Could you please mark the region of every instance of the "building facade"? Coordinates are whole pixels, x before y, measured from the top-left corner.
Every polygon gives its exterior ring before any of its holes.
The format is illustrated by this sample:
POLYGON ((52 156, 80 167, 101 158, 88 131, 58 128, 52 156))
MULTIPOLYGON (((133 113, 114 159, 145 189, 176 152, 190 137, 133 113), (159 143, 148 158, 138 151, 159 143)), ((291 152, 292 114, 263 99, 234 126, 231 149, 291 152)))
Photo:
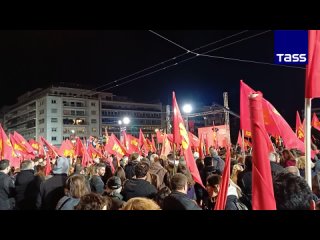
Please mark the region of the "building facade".
POLYGON ((107 128, 109 135, 114 132, 119 138, 120 132, 120 126, 117 122, 125 116, 130 118, 130 123, 126 127, 128 133, 138 136, 140 127, 146 135, 152 134, 156 128, 160 128, 163 123, 162 107, 161 103, 154 104, 136 103, 124 98, 120 99, 111 93, 104 93, 87 90, 78 85, 70 87, 63 84, 43 89, 38 89, 27 93, 18 98, 17 104, 11 106, 7 106, 2 109, 2 119, 4 128, 7 133, 17 131, 27 139, 33 138, 38 139, 39 136, 43 136, 53 144, 58 146, 66 138, 72 139, 76 136, 82 138, 92 136, 102 136, 107 128))

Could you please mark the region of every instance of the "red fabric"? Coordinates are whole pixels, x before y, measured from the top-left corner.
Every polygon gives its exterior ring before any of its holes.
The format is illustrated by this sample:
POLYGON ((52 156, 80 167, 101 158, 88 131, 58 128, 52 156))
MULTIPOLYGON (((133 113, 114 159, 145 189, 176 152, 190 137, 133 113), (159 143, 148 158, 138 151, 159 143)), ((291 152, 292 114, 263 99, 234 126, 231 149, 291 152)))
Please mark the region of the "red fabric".
POLYGON ((253 210, 276 210, 276 205, 274 197, 273 185, 272 180, 270 163, 268 157, 268 140, 269 138, 266 130, 264 124, 262 106, 262 94, 260 93, 255 97, 251 97, 249 101, 250 103, 251 128, 252 130, 253 152, 252 153, 253 157, 252 170, 252 204, 253 210))
POLYGON ((304 141, 304 130, 305 118, 303 122, 303 124, 302 122, 298 128, 297 135, 298 139, 302 141, 303 143, 304 141))
POLYGON ((298 111, 296 111, 296 133, 298 133, 298 130, 301 124, 301 121, 300 116, 298 111))
POLYGON ((79 140, 81 139, 77 137, 76 139, 75 154, 77 156, 83 156, 83 150, 82 152, 83 145, 81 140, 79 140))
POLYGON ((113 154, 119 158, 119 159, 123 157, 123 156, 127 154, 125 147, 124 147, 116 137, 114 134, 111 134, 108 144, 105 145, 105 152, 106 150, 109 154, 113 154))
POLYGON ((164 134, 159 131, 156 132, 157 142, 159 143, 163 143, 163 140, 164 134))
POLYGON ((242 140, 240 131, 239 130, 238 136, 237 143, 241 148, 242 151, 244 151, 244 147, 242 143, 242 140))
POLYGON ((139 139, 132 136, 133 135, 127 134, 125 135, 127 135, 127 139, 129 147, 127 149, 127 153, 130 154, 135 153, 133 152, 139 153, 139 139))
POLYGON ((202 183, 198 169, 191 150, 191 143, 189 139, 188 134, 185 128, 184 124, 176 99, 175 94, 173 91, 173 96, 172 103, 174 115, 173 118, 173 139, 175 143, 181 143, 181 147, 185 158, 186 164, 190 171, 191 175, 192 175, 194 180, 202 186, 204 187, 202 183))
POLYGON ((162 146, 161 153, 161 155, 165 155, 166 156, 172 151, 169 140, 167 138, 167 134, 164 134, 162 146))
POLYGON ((306 98, 319 98, 320 96, 320 30, 309 30, 308 33, 308 61, 306 73, 305 95, 306 98))
POLYGON ((312 123, 312 127, 313 127, 320 131, 320 122, 316 114, 314 113, 313 112, 312 123))
POLYGON ((52 169, 49 156, 47 154, 45 158, 46 159, 45 174, 47 176, 50 174, 52 169))
POLYGON ((250 119, 249 104, 248 96, 252 93, 256 92, 252 89, 241 80, 240 81, 240 129, 246 131, 251 131, 250 119))
POLYGON ((219 191, 214 209, 215 210, 225 210, 226 203, 227 199, 227 194, 229 185, 230 175, 230 148, 231 147, 227 146, 226 153, 225 167, 222 175, 222 179, 220 184, 219 187, 220 190, 219 191))
POLYGON ((46 154, 50 156, 49 157, 55 158, 54 157, 58 156, 58 149, 50 144, 45 138, 41 136, 40 139, 47 147, 48 149, 48 153, 46 154))
MULTIPOLYGON (((270 134, 274 136, 281 136, 286 147, 287 148, 296 148, 305 153, 304 147, 304 143, 300 140, 298 138, 289 125, 276 109, 274 107, 271 103, 266 100, 262 98, 262 108, 261 110, 263 114, 263 119, 266 131, 270 134)), ((249 108, 249 103, 247 101, 246 104, 239 103, 242 108, 249 108)), ((246 92, 251 92, 247 89, 251 89, 254 92, 251 88, 246 85, 241 81, 241 84, 247 88, 246 92)), ((241 116, 245 119, 239 121, 247 121, 247 115, 241 116)), ((244 103, 245 99, 239 99, 244 103)), ((246 114, 251 114, 246 111, 245 109, 246 114)), ((313 157, 315 152, 312 152, 313 157)))
POLYGON ((34 151, 39 151, 39 143, 37 142, 33 139, 29 139, 29 141, 28 141, 31 146, 32 147, 34 151))
POLYGON ((152 135, 152 139, 151 143, 154 149, 154 152, 157 152, 157 148, 155 144, 154 138, 152 135))
POLYGON ((58 152, 59 155, 62 156, 66 157, 70 156, 72 159, 75 155, 75 151, 74 151, 72 143, 69 141, 64 140, 62 143, 58 152))
POLYGON ((100 149, 97 149, 93 147, 92 143, 89 143, 87 151, 89 155, 89 157, 93 159, 96 158, 102 158, 103 154, 101 153, 100 149))
POLYGON ((195 136, 195 135, 190 132, 188 132, 188 134, 191 144, 191 146, 195 148, 195 149, 199 147, 200 143, 200 142, 199 138, 195 136))
POLYGON ((13 135, 9 134, 9 137, 14 150, 17 155, 19 155, 21 160, 28 159, 34 159, 35 157, 34 152, 33 154, 33 149, 27 141, 25 141, 23 137, 15 132, 14 133, 13 135))
POLYGON ((9 139, 5 133, 0 123, 0 159, 6 159, 10 161, 10 165, 16 167, 14 168, 19 168, 20 166, 20 161, 18 157, 15 153, 13 149, 12 145, 9 139))
POLYGON ((204 134, 201 134, 200 137, 199 151, 199 155, 200 159, 204 159, 205 155, 206 155, 205 151, 204 138, 204 134))

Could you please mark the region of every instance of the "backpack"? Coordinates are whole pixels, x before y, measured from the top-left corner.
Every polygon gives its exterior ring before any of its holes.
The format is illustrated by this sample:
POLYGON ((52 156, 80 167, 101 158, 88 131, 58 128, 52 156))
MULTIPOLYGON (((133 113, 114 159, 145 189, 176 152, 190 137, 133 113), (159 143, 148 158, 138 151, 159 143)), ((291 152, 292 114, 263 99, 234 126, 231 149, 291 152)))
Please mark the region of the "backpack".
POLYGON ((158 175, 153 173, 149 173, 150 175, 150 182, 154 187, 155 185, 155 187, 158 191, 160 187, 160 179, 158 175))

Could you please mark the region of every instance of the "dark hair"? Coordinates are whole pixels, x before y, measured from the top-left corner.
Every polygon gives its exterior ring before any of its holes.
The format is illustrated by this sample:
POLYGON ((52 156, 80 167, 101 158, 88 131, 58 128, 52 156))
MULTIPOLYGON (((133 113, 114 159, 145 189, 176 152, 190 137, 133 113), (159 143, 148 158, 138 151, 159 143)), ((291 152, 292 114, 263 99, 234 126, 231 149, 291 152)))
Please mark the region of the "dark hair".
POLYGON ((251 171, 252 169, 252 157, 253 156, 249 155, 245 157, 245 169, 251 171))
POLYGON ((107 206, 107 209, 110 209, 110 203, 109 198, 101 196, 101 195, 94 193, 90 193, 85 195, 80 198, 80 202, 76 205, 74 209, 77 210, 102 210, 104 206, 107 206))
POLYGON ((139 158, 139 154, 137 153, 133 153, 131 154, 129 159, 131 160, 129 161, 134 161, 138 159, 139 158))
POLYGON ((204 158, 204 166, 212 166, 213 164, 213 158, 209 156, 208 156, 204 158))
POLYGON ((206 180, 208 185, 212 187, 214 187, 216 185, 220 184, 222 177, 220 175, 216 174, 211 174, 213 175, 208 176, 206 180))
POLYGON ((97 173, 98 169, 102 168, 106 168, 106 165, 103 163, 99 163, 95 165, 94 166, 94 173, 97 173))
POLYGON ((276 202, 277 208, 279 210, 310 210, 310 204, 313 198, 312 192, 306 181, 301 177, 295 175, 291 173, 279 173, 274 180, 274 194, 276 202))
POLYGON ((155 199, 158 205, 162 208, 163 208, 163 202, 165 198, 166 197, 170 195, 171 193, 171 191, 169 187, 166 186, 164 187, 160 190, 158 192, 155 199))
POLYGON ((146 176, 148 171, 149 171, 149 166, 148 164, 139 162, 135 167, 135 172, 136 178, 142 178, 146 176))
POLYGON ((0 161, 0 170, 4 170, 10 165, 9 160, 5 159, 4 159, 0 161))
POLYGON ((171 179, 171 184, 172 190, 182 190, 185 186, 186 185, 188 180, 187 181, 187 177, 184 174, 180 173, 176 173, 171 179))

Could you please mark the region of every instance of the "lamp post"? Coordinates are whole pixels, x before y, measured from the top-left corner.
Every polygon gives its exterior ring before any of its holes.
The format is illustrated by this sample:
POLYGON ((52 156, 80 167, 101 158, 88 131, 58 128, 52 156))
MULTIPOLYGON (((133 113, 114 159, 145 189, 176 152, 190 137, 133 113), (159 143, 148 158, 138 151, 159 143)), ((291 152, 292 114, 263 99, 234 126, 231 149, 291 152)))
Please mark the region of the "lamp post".
POLYGON ((130 118, 129 117, 125 117, 121 120, 118 120, 119 127, 120 129, 120 133, 119 138, 121 141, 121 132, 126 130, 126 124, 127 126, 130 122, 130 118), (124 125, 123 127, 121 126, 124 125))
POLYGON ((192 112, 192 105, 190 104, 185 104, 183 107, 183 112, 186 113, 186 130, 189 131, 188 120, 188 114, 192 112))

